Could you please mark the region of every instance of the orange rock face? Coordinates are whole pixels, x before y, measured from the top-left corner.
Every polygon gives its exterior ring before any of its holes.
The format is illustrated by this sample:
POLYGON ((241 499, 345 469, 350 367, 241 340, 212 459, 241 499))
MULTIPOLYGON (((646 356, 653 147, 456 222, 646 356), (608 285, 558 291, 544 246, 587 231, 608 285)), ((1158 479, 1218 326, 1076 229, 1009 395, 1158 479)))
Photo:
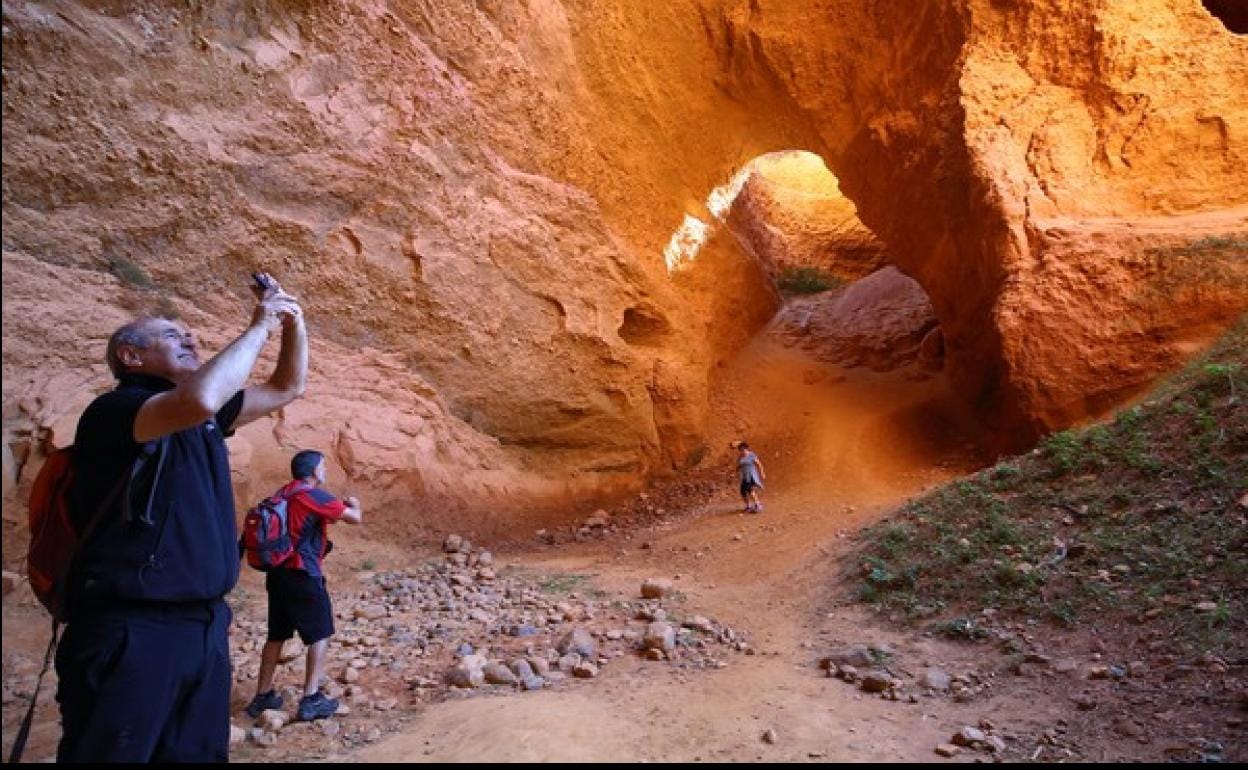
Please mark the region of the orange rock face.
POLYGON ((245 274, 260 266, 277 273, 305 302, 315 342, 309 396, 235 442, 240 497, 279 483, 285 456, 298 445, 328 448, 352 484, 382 503, 414 512, 456 504, 496 511, 612 494, 701 458, 707 374, 771 317, 779 302, 762 260, 805 262, 833 230, 830 198, 798 205, 781 169, 745 184, 730 211, 707 197, 761 154, 799 148, 820 155, 889 260, 925 290, 942 330, 946 373, 1008 446, 1099 412, 1168 369, 1247 307, 1248 43, 1191 0, 1096 4, 1073 1, 926 0, 892 4, 779 0, 677 0, 665 4, 530 0, 526 3, 304 2, 155 4, 134 1, 63 4, 17 0, 6 5, 4 58, 4 408, 6 501, 29 477, 46 444, 63 443, 81 406, 108 383, 101 361, 106 334, 133 312, 179 312, 213 347, 245 323, 245 274), (673 261, 664 255, 683 220, 690 226, 673 261))
POLYGON ((762 156, 747 166, 751 170, 731 208, 729 226, 746 252, 776 269, 815 268, 846 281, 862 278, 894 260, 884 244, 859 220, 854 204, 841 193, 837 181, 818 156, 807 152, 782 152, 762 156))

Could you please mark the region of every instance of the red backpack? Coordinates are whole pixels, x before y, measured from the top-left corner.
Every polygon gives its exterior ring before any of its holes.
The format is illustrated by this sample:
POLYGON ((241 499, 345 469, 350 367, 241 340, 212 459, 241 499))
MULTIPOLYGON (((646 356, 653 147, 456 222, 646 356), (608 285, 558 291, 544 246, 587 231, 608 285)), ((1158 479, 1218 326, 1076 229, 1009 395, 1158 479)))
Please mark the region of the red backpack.
POLYGON ((243 531, 240 542, 249 566, 260 571, 270 571, 286 562, 294 555, 296 544, 290 533, 288 516, 289 498, 280 491, 258 503, 248 511, 243 521, 243 531))
MULTIPOLYGON (((70 446, 56 450, 49 455, 35 477, 29 497, 28 520, 30 539, 27 555, 27 574, 33 591, 40 602, 57 621, 64 621, 66 583, 74 560, 81 546, 101 523, 104 513, 116 499, 139 475, 154 453, 159 455, 143 518, 149 518, 156 485, 166 454, 165 450, 168 438, 146 444, 129 473, 125 473, 95 511, 80 532, 72 514, 70 491, 74 482, 74 447, 70 446)), ((122 517, 128 521, 132 516, 128 494, 123 505, 122 517)))
POLYGON ((34 594, 53 616, 59 619, 61 598, 57 590, 65 575, 78 539, 78 532, 71 515, 69 493, 73 480, 73 446, 55 450, 45 461, 34 481, 29 498, 29 525, 30 539, 27 556, 27 573, 34 594))

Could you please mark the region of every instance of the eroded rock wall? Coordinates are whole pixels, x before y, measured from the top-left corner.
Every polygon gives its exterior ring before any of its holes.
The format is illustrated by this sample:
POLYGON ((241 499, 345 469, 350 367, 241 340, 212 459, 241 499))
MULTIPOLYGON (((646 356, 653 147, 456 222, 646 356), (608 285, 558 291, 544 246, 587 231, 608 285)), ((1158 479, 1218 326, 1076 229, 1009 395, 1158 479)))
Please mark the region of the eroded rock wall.
POLYGON ((25 479, 44 442, 62 442, 70 415, 108 382, 100 363, 105 335, 127 314, 154 309, 181 314, 213 345, 229 340, 246 319, 244 276, 258 266, 277 272, 306 303, 315 345, 310 395, 246 436, 236 458, 240 485, 269 487, 294 446, 326 446, 355 484, 400 507, 418 499, 460 501, 495 512, 610 494, 699 459, 707 372, 765 321, 779 301, 749 254, 721 231, 683 271, 669 276, 661 250, 686 213, 708 220, 706 194, 762 153, 798 148, 821 154, 866 223, 929 296, 944 334, 948 375, 1000 434, 1018 442, 1096 411, 1175 363, 1201 339, 1245 308, 1243 235, 1248 47, 1191 0, 1107 4, 926 0, 906 4, 745 0, 609 3, 586 0, 454 3, 370 0, 205 0, 179 5, 129 0, 10 2, 4 3, 4 390, 6 490, 25 479))

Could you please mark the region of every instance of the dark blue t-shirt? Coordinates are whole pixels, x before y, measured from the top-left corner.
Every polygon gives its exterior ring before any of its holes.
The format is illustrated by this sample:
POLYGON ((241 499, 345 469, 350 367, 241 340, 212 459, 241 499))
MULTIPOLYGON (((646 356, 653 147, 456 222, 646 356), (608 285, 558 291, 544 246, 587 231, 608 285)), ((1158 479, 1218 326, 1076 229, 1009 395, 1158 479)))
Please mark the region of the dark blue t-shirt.
MULTIPOLYGON (((118 599, 175 602, 216 599, 232 589, 238 579, 239 559, 233 495, 225 438, 241 410, 244 394, 240 389, 211 420, 167 436, 163 448, 165 456, 153 494, 152 479, 158 459, 153 454, 129 489, 132 521, 124 521, 121 497, 110 505, 96 533, 90 539, 76 562, 73 599, 76 606, 89 605, 94 600, 118 599), (144 514, 151 493, 150 517, 144 514)), ((74 458, 76 477, 72 495, 76 515, 83 519, 95 514, 122 477, 129 474, 144 446, 134 440, 134 421, 141 406, 150 397, 175 386, 164 379, 127 374, 115 390, 97 397, 84 412, 77 427, 74 458)))

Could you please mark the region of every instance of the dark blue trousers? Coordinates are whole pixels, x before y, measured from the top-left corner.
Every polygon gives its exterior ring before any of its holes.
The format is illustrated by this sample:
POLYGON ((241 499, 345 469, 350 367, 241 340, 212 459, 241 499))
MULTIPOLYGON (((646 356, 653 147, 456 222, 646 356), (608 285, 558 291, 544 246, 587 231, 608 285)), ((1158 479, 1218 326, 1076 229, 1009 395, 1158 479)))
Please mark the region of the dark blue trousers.
POLYGON ((168 606, 135 604, 89 608, 74 615, 57 650, 56 665, 59 680, 57 698, 61 708, 63 734, 58 750, 58 762, 228 762, 231 667, 228 643, 229 607, 221 600, 209 602, 168 606))

